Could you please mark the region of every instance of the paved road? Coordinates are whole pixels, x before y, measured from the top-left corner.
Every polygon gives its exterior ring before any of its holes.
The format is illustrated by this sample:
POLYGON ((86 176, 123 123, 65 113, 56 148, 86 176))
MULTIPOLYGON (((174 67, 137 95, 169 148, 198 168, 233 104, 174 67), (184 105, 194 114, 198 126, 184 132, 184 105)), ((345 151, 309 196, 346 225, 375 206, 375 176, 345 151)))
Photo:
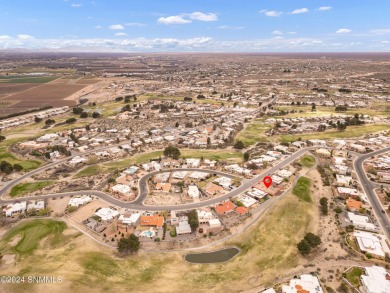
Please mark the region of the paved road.
POLYGON ((148 195, 148 187, 147 180, 157 174, 161 173, 179 171, 190 171, 192 172, 197 171, 205 173, 215 174, 233 179, 236 176, 223 172, 197 168, 176 168, 174 169, 166 169, 158 171, 154 171, 149 173, 142 177, 139 181, 139 193, 137 197, 134 201, 130 202, 133 204, 141 205, 145 205, 143 203, 147 197, 148 195))
POLYGON ((386 237, 390 240, 390 223, 389 219, 386 214, 382 214, 382 207, 374 191, 375 187, 376 189, 377 185, 368 179, 363 167, 363 162, 372 156, 374 156, 390 151, 390 147, 383 149, 366 154, 360 155, 354 162, 354 168, 358 176, 362 186, 366 194, 373 209, 377 219, 385 233, 386 237))
MULTIPOLYGON (((174 210, 188 210, 217 204, 219 202, 229 199, 246 191, 261 180, 266 176, 273 173, 289 164, 301 156, 309 150, 316 149, 312 147, 308 147, 299 150, 285 159, 261 174, 249 180, 245 180, 241 186, 222 196, 199 202, 179 205, 146 206, 142 203, 145 198, 145 192, 133 202, 126 202, 118 200, 103 192, 90 190, 84 191, 67 192, 61 193, 43 195, 32 197, 26 197, 15 199, 6 200, 0 199, 0 204, 7 204, 20 201, 21 200, 31 200, 51 198, 58 198, 67 196, 90 195, 96 196, 113 205, 134 210, 149 211, 174 210)), ((0 196, 11 187, 7 186, 0 190, 0 196)), ((27 174, 24 178, 31 176, 30 173, 38 174, 37 169, 27 174)), ((228 175, 222 172, 218 172, 223 176, 228 175)), ((139 186, 139 190, 145 190, 145 188, 139 186)), ((140 183, 146 184, 146 182, 142 183, 141 178, 140 183)), ((205 171, 206 170, 200 169, 199 170, 205 171)), ((213 173, 217 173, 214 170, 213 173)))

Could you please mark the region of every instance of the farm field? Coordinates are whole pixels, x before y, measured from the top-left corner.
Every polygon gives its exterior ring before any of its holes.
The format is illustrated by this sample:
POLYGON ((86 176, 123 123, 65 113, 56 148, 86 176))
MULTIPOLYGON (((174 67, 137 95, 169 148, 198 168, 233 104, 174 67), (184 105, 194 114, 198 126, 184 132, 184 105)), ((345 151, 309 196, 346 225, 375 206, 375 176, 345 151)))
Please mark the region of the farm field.
POLYGON ((0 98, 9 95, 19 93, 19 92, 27 90, 37 86, 39 86, 39 84, 27 83, 16 83, 18 84, 10 83, 0 83, 0 98))
MULTIPOLYGON (((184 261, 183 257, 186 252, 156 253, 147 253, 143 252, 123 258, 118 258, 116 254, 83 235, 75 234, 75 230, 71 228, 61 231, 61 227, 49 229, 47 225, 58 226, 54 223, 39 224, 40 220, 32 221, 31 227, 20 224, 3 237, 0 250, 3 254, 13 252, 11 244, 13 238, 21 233, 28 233, 36 229, 31 246, 39 242, 37 248, 21 255, 17 263, 3 270, 4 274, 28 273, 33 270, 35 274, 43 274, 48 271, 52 275, 61 275, 65 281, 61 284, 29 285, 29 292, 41 292, 45 290, 52 292, 84 292, 88 290, 108 291, 149 292, 159 288, 159 292, 236 292, 262 285, 269 286, 277 275, 282 275, 300 266, 306 261, 297 253, 296 244, 305 234, 313 229, 313 219, 316 215, 314 204, 301 201, 291 193, 277 203, 254 225, 225 244, 227 246, 236 245, 243 251, 231 261, 224 264, 210 264, 206 265, 190 264, 184 261), (51 244, 56 237, 63 240, 57 245, 51 244), (171 271, 169 267, 176 267, 171 271)), ((27 288, 24 286, 7 285, 9 292, 22 292, 27 288)))
POLYGON ((19 76, 0 76, 0 83, 12 83, 10 84, 19 83, 23 83, 21 84, 28 83, 33 83, 40 84, 49 82, 58 78, 59 77, 53 76, 38 76, 40 77, 28 76, 21 75, 19 76))
POLYGON ((86 79, 86 81, 76 85, 77 80, 83 81, 83 78, 65 79, 52 76, 46 77, 28 77, 24 76, 20 77, 14 76, 4 76, 0 78, 0 103, 2 106, 0 109, 0 114, 8 114, 23 111, 27 109, 36 108, 47 106, 59 107, 62 106, 75 106, 78 102, 75 100, 67 100, 66 98, 93 83, 98 81, 98 79, 86 79))

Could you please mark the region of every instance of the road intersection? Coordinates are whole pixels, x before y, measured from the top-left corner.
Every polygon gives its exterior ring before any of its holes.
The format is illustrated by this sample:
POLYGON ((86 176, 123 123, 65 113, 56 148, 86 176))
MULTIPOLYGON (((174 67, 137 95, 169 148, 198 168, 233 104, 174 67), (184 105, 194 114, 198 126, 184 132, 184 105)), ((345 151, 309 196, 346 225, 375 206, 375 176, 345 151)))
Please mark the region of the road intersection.
MULTIPOLYGON (((69 160, 69 158, 48 164, 23 175, 13 181, 7 182, 5 186, 0 189, 0 205, 18 202, 22 200, 34 200, 52 198, 60 198, 70 196, 88 195, 95 196, 115 206, 132 210, 144 211, 179 210, 187 210, 210 206, 229 199, 247 191, 260 181, 266 176, 272 174, 290 164, 308 151, 316 149, 316 147, 307 147, 298 150, 262 173, 253 178, 248 180, 244 180, 240 186, 227 193, 222 196, 194 203, 175 205, 161 205, 155 206, 145 205, 144 202, 148 194, 147 181, 150 177, 158 173, 163 172, 187 170, 188 171, 197 171, 214 173, 222 176, 235 177, 231 175, 223 172, 211 170, 194 168, 184 169, 166 169, 149 173, 142 177, 139 181, 138 196, 133 202, 127 202, 114 198, 105 192, 94 190, 88 190, 50 194, 12 199, 4 199, 3 197, 9 189, 16 185, 23 180, 69 160)), ((386 237, 390 240, 390 221, 386 214, 382 213, 382 208, 374 190, 378 186, 368 179, 363 167, 363 162, 367 159, 373 156, 390 151, 390 147, 366 154, 358 154, 354 162, 354 168, 358 177, 362 187, 368 198, 380 225, 385 233, 386 237)))

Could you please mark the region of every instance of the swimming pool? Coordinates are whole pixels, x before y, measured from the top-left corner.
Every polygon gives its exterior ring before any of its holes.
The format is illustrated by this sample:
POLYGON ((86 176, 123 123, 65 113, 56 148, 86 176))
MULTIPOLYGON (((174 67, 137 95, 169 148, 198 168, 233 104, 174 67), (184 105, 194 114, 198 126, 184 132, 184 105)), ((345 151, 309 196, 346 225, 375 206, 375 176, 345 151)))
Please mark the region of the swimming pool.
POLYGON ((155 232, 151 231, 144 231, 140 233, 140 236, 147 237, 153 237, 155 234, 155 232))

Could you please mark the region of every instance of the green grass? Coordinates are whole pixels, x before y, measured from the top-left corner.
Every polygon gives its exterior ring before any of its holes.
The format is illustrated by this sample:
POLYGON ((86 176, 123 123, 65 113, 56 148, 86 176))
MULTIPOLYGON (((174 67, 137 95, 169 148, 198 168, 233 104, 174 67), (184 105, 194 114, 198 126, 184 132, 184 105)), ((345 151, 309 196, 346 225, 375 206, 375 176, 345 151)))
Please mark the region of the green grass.
POLYGON ((301 138, 303 141, 313 139, 323 139, 323 140, 340 138, 342 139, 360 137, 369 134, 386 130, 390 130, 390 125, 386 124, 366 124, 368 125, 354 126, 348 126, 345 132, 340 132, 334 129, 323 132, 312 133, 308 134, 299 134, 283 135, 273 136, 273 138, 282 142, 293 142, 301 138))
POLYGON ((42 164, 42 162, 37 160, 26 160, 17 158, 12 154, 8 152, 7 152, 5 147, 0 147, 0 161, 2 161, 4 160, 10 163, 11 164, 20 164, 26 172, 37 168, 42 164))
POLYGON ((0 83, 45 83, 49 82, 58 78, 59 77, 53 76, 36 77, 20 76, 2 76, 4 77, 0 77, 0 83))
POLYGON ((28 254, 35 250, 39 245, 42 239, 50 236, 50 246, 57 246, 63 242, 62 233, 66 227, 65 223, 61 221, 57 221, 46 219, 44 220, 34 220, 26 222, 21 223, 14 227, 5 234, 1 241, 1 251, 9 251, 20 254, 28 254), (9 243, 15 236, 20 236, 21 238, 15 246, 10 246, 9 243))
POLYGON ((31 182, 33 183, 27 182, 29 183, 21 183, 16 185, 11 189, 10 194, 11 197, 18 197, 26 194, 32 192, 39 190, 47 186, 52 185, 56 182, 52 181, 48 180, 50 181, 31 182))
MULTIPOLYGON (((128 167, 135 164, 139 164, 148 162, 153 159, 157 159, 163 156, 163 151, 152 151, 152 152, 137 154, 128 158, 89 166, 86 167, 74 175, 74 178, 78 178, 83 177, 97 175, 103 173, 111 173, 128 167)), ((181 158, 199 158, 203 157, 204 159, 217 160, 221 161, 224 160, 235 162, 241 162, 243 157, 242 153, 236 151, 226 150, 201 150, 185 149, 181 149, 181 158)))
POLYGON ((279 110, 289 111, 294 110, 299 112, 295 113, 289 114, 285 116, 279 116, 282 117, 302 117, 321 116, 325 116, 333 114, 334 115, 353 115, 357 113, 359 114, 364 114, 374 116, 380 115, 385 116, 390 115, 390 108, 388 104, 385 108, 380 104, 375 104, 370 108, 364 108, 366 109, 359 108, 355 109, 351 108, 344 112, 336 112, 335 107, 331 107, 317 106, 316 109, 318 111, 312 112, 311 110, 311 106, 283 106, 275 108, 279 110), (299 111, 304 111, 300 114, 299 111))
POLYGON ((309 155, 304 155, 306 156, 301 157, 300 162, 302 166, 310 168, 314 166, 316 161, 314 157, 309 155))
POLYGON ((362 268, 354 267, 348 272, 347 272, 345 277, 351 284, 357 288, 359 288, 360 284, 360 277, 364 272, 362 268))
POLYGON ((293 189, 293 194, 297 196, 297 197, 306 202, 311 202, 311 194, 310 189, 311 181, 309 178, 305 177, 300 177, 297 182, 293 189))
MULTIPOLYGON (((100 247, 84 236, 77 242, 66 243, 53 249, 45 244, 49 241, 41 241, 38 250, 33 254, 26 255, 11 266, 3 270, 3 274, 9 275, 13 272, 28 274, 43 274, 61 275, 68 283, 66 289, 76 292, 94 291, 141 292, 201 292, 237 292, 263 286, 271 286, 275 280, 275 276, 287 274, 301 263, 301 257, 297 250, 296 245, 308 231, 313 231, 313 220, 316 209, 314 204, 301 201, 290 193, 272 206, 265 216, 243 232, 237 235, 227 243, 214 248, 208 248, 207 251, 235 245, 242 248, 242 252, 229 262, 223 264, 209 265, 195 265, 185 262, 183 258, 186 252, 154 253, 150 252, 146 253, 142 252, 124 257, 118 257, 115 252, 110 252, 104 247, 100 247), (67 252, 72 244, 75 248, 67 252)), ((18 292, 20 287, 11 287, 7 292, 18 292)), ((7 235, 7 243, 12 240, 12 235, 7 235)), ((40 242, 34 239, 35 244, 40 242)), ((22 292, 29 289, 23 288, 22 292)))
POLYGON ((261 120, 256 119, 253 123, 248 124, 246 128, 239 133, 236 137, 236 140, 240 140, 244 143, 245 147, 251 146, 252 145, 258 142, 267 142, 268 138, 265 136, 265 132, 271 129, 273 127, 272 126, 268 124, 264 124, 261 120))

